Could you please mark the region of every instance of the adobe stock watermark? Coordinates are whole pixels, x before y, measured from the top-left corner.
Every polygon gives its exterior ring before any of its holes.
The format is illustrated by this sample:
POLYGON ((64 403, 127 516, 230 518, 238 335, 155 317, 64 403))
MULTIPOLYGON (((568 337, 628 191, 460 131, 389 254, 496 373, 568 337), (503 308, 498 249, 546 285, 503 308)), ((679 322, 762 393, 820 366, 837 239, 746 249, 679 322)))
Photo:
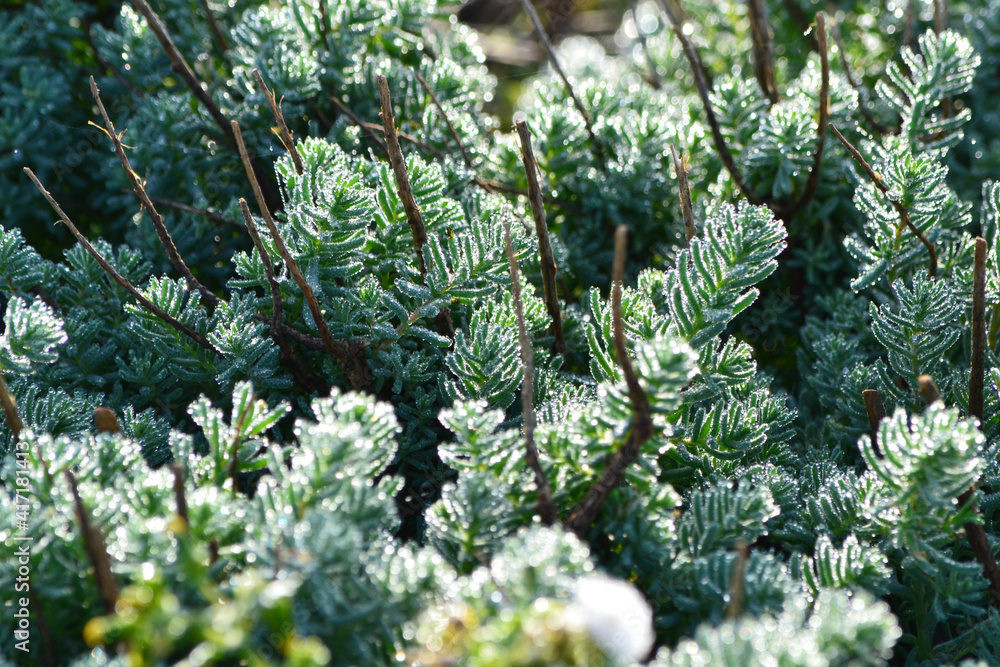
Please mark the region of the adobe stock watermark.
POLYGON ((18 566, 17 575, 14 581, 14 592, 24 595, 14 597, 14 627, 15 649, 29 653, 30 606, 30 548, 33 538, 28 535, 29 506, 27 493, 30 483, 28 468, 28 443, 24 440, 19 440, 15 446, 15 510, 14 523, 19 534, 12 538, 15 545, 14 556, 18 566))

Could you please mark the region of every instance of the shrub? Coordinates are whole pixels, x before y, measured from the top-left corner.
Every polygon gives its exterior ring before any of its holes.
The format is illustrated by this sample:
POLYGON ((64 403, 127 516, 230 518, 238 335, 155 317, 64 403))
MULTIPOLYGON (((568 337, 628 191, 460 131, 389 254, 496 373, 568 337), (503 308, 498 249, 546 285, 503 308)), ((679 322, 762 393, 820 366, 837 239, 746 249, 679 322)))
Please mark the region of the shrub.
POLYGON ((943 3, 849 7, 828 18, 803 1, 634 6, 617 35, 618 55, 585 38, 568 38, 524 84, 513 134, 489 110, 498 85, 471 30, 449 24, 444 8, 409 0, 298 0, 288 3, 97 2, 42 0, 0 8, 0 188, 2 462, 2 660, 25 664, 556 665, 939 664, 1000 656, 1000 572, 994 558, 999 487, 1000 184, 982 180, 996 160, 992 99, 1000 3, 955 3, 950 21, 943 3))

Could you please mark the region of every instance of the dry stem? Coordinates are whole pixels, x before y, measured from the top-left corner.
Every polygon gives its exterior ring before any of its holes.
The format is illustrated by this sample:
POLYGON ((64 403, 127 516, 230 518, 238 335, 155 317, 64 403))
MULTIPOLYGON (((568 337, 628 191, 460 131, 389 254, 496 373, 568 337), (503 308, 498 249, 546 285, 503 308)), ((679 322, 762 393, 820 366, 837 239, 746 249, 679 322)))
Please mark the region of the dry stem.
POLYGON ((683 20, 676 8, 672 6, 669 0, 660 0, 671 23, 674 32, 680 42, 684 53, 692 70, 696 85, 712 134, 714 143, 721 160, 733 181, 746 199, 752 204, 758 205, 764 202, 752 193, 744 181, 723 136, 711 102, 705 67, 693 45, 683 31, 683 20))
POLYGON ((806 187, 800 198, 785 211, 785 215, 791 215, 801 210, 814 198, 819 180, 829 114, 829 82, 830 76, 825 15, 820 11, 816 16, 816 36, 821 62, 821 84, 818 103, 819 107, 818 113, 817 140, 812 165, 806 187))
POLYGON ((456 129, 450 120, 445 110, 433 90, 424 78, 416 68, 410 68, 421 85, 430 97, 441 116, 460 151, 467 167, 471 167, 472 163, 471 159, 463 144, 461 139, 456 129))
POLYGON ((12 432, 14 441, 17 441, 20 433, 24 427, 17 408, 16 401, 10 393, 5 380, 0 374, 0 399, 7 423, 12 432))
POLYGON ((229 50, 230 46, 213 13, 207 0, 200 0, 209 26, 219 46, 220 50, 224 53, 229 50))
POLYGON ((93 567, 99 595, 104 606, 107 614, 114 614, 119 593, 116 581, 112 572, 103 537, 99 528, 90 524, 90 519, 79 493, 76 478, 70 470, 66 470, 65 475, 70 485, 84 546, 93 567))
POLYGON ((879 424, 886 416, 886 410, 882 400, 878 391, 873 389, 865 389, 862 394, 870 424, 873 449, 876 455, 881 459, 882 455, 878 443, 879 424))
POLYGON ((561 317, 561 307, 557 293, 556 278, 557 268, 549 237, 545 211, 538 178, 538 166, 533 153, 530 131, 524 120, 518 120, 515 125, 520 139, 522 158, 526 174, 530 197, 529 196, 538 242, 544 295, 547 311, 552 321, 551 330, 555 337, 553 350, 558 354, 565 354, 566 348, 561 317))
POLYGON ((116 154, 133 187, 135 193, 142 203, 152 221, 158 237, 175 269, 184 277, 189 289, 196 289, 213 307, 219 305, 220 299, 196 279, 182 258, 172 238, 155 206, 148 196, 141 181, 129 162, 118 134, 103 104, 95 79, 90 76, 90 88, 105 124, 105 132, 111 140, 116 154))
POLYGON ((353 389, 370 393, 374 387, 374 380, 370 369, 360 352, 359 346, 333 338, 311 287, 306 281, 290 252, 287 248, 273 218, 267 208, 264 198, 250 162, 238 123, 233 120, 232 128, 240 155, 263 217, 273 240, 286 265, 302 292, 304 296, 325 347, 337 363, 353 389))
POLYGON ((505 244, 512 284, 512 294, 518 326, 520 349, 523 366, 522 395, 522 413, 524 428, 526 453, 525 457, 529 468, 533 471, 538 492, 538 513, 545 525, 553 525, 558 517, 547 478, 540 464, 534 437, 536 422, 533 387, 534 377, 534 357, 523 314, 521 299, 521 286, 518 268, 512 244, 509 218, 504 216, 503 221, 505 244))
POLYGON ((969 414, 975 416, 982 425, 984 417, 984 397, 986 330, 985 313, 986 263, 987 243, 983 238, 977 237, 975 243, 971 331, 971 372, 968 397, 969 405, 969 414))
MULTIPOLYGON (((937 255, 934 245, 913 225, 905 208, 897 201, 889 199, 899 215, 902 223, 910 229, 927 249, 930 257, 928 273, 928 279, 936 275, 937 265, 937 255)), ((830 128, 841 142, 867 174, 877 188, 884 194, 888 195, 888 190, 881 178, 871 167, 856 148, 845 138, 833 124, 829 124, 830 128)))
POLYGON ((570 82, 561 67, 556 56, 555 51, 547 35, 535 10, 531 0, 521 0, 523 6, 531 21, 539 39, 546 51, 551 65, 563 83, 576 109, 582 116, 594 156, 599 168, 604 169, 603 149, 594 131, 591 118, 576 94, 570 82))
POLYGON ((679 194, 685 229, 686 240, 690 243, 691 239, 696 235, 696 229, 691 198, 686 165, 683 159, 679 157, 675 147, 671 143, 670 147, 673 164, 678 183, 679 194))
POLYGON ((258 69, 254 68, 252 72, 262 93, 267 101, 278 124, 279 136, 285 148, 289 153, 292 159, 297 174, 302 175, 304 171, 304 166, 300 155, 296 147, 294 139, 291 132, 287 126, 279 103, 276 99, 274 93, 268 88, 261 75, 258 69))
POLYGON ((202 335, 168 314, 150 301, 125 278, 117 272, 91 244, 70 219, 29 168, 25 167, 25 172, 66 225, 77 240, 109 275, 141 304, 146 309, 190 338, 200 345, 222 356, 221 351, 202 335))
POLYGON ((578 535, 583 536, 596 518, 605 500, 621 482, 627 467, 637 460, 642 446, 652 435, 653 427, 648 398, 641 386, 631 364, 626 345, 621 309, 622 282, 624 273, 627 226, 621 225, 616 229, 612 297, 612 322, 616 356, 621 367, 629 392, 633 410, 633 422, 626 440, 618 450, 613 453, 606 466, 591 486, 584 498, 571 513, 566 525, 578 535))
POLYGON ((381 101, 381 113, 390 163, 393 169, 397 186, 397 190, 403 206, 414 243, 421 277, 427 273, 422 248, 427 242, 427 234, 421 214, 413 195, 401 149, 399 145, 391 99, 386 78, 380 74, 377 79, 381 101))
POLYGON ((774 65, 773 33, 769 24, 766 5, 764 0, 747 0, 747 15, 750 23, 754 57, 753 62, 755 75, 762 90, 773 105, 779 98, 775 76, 774 65))

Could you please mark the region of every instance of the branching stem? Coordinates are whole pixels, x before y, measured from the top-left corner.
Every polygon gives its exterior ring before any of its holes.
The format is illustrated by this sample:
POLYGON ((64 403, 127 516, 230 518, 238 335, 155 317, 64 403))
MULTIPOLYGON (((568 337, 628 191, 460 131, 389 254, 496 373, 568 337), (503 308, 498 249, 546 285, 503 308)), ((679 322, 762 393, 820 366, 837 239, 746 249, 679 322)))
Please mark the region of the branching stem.
POLYGON ((818 102, 818 115, 817 136, 812 165, 806 187, 800 198, 784 211, 786 216, 796 213, 805 207, 815 196, 819 181, 825 144, 825 140, 829 114, 829 87, 830 75, 825 15, 820 11, 816 16, 816 35, 821 63, 821 83, 818 102))
POLYGON ((536 12, 531 0, 521 0, 524 9, 532 23, 538 37, 547 53, 550 64, 562 82, 576 109, 582 116, 594 156, 599 168, 604 169, 604 159, 602 146, 594 131, 591 117, 576 94, 568 78, 559 64, 554 48, 546 33, 536 12))
POLYGON ((605 500, 622 481, 626 469, 638 459, 641 447, 652 435, 653 426, 649 401, 632 367, 627 351, 621 308, 621 296, 625 262, 625 251, 628 228, 621 224, 616 231, 612 294, 612 325, 616 355, 628 388, 633 410, 633 422, 626 440, 618 450, 614 452, 604 469, 590 487, 585 497, 572 512, 565 524, 581 538, 596 518, 605 500))
POLYGON ((223 353, 206 338, 178 320, 172 317, 149 300, 125 278, 117 272, 91 244, 70 219, 29 168, 23 169, 44 197, 66 225, 77 240, 109 275, 141 304, 146 309, 190 338, 200 345, 220 355, 223 353))
POLYGON ((285 243, 268 209, 250 162, 238 122, 232 121, 232 128, 240 155, 263 217, 273 240, 289 271, 292 275, 304 296, 325 347, 337 363, 352 388, 356 390, 371 393, 374 388, 374 378, 361 350, 364 344, 355 344, 333 338, 311 287, 305 279, 285 243))
POLYGON ((135 193, 150 217, 158 237, 175 269, 183 276, 189 289, 196 290, 214 307, 219 305, 220 299, 197 280, 181 256, 159 213, 148 196, 140 179, 131 166, 120 138, 103 104, 95 79, 90 76, 90 88, 105 124, 105 132, 111 140, 116 154, 133 187, 135 193))
POLYGON ((456 129, 449 118, 443 106, 435 93, 428 83, 416 68, 411 69, 418 81, 427 93, 440 114, 462 155, 464 163, 468 167, 472 167, 472 161, 456 129))
MULTIPOLYGON (((890 198, 891 203, 898 213, 902 224, 909 228, 927 249, 930 259, 928 273, 928 279, 936 275, 937 265, 937 255, 934 245, 915 226, 910 219, 908 213, 901 203, 890 198)), ((880 177, 865 160, 858 150, 843 136, 831 122, 829 126, 836 136, 862 168, 879 191, 888 196, 888 189, 880 177)))
POLYGON ((674 32, 691 67, 695 82, 712 135, 716 150, 731 178, 744 197, 752 204, 758 205, 764 203, 761 199, 755 196, 746 184, 725 141, 711 102, 705 67, 700 57, 683 29, 683 19, 677 8, 673 6, 670 0, 660 0, 670 21, 674 32))

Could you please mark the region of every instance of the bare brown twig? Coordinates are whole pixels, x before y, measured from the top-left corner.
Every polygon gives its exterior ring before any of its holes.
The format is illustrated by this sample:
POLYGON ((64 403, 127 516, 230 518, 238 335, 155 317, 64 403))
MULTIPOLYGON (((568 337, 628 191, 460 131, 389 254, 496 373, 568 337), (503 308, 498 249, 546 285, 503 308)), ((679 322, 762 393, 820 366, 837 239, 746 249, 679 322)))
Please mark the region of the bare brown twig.
POLYGON ((179 462, 175 461, 171 467, 174 476, 173 487, 178 516, 187 524, 189 524, 189 517, 185 491, 183 468, 179 462))
POLYGON ((685 228, 686 239, 689 244, 691 240, 696 234, 696 230, 691 197, 687 174, 687 170, 685 162, 679 157, 675 147, 671 143, 670 147, 673 164, 678 183, 679 196, 685 228))
POLYGON ((779 98, 774 69, 774 58, 773 35, 768 19, 767 10, 764 0, 747 0, 747 15, 750 23, 754 57, 753 62, 755 75, 762 90, 773 105, 779 98))
POLYGON ((984 417, 984 392, 985 370, 986 332, 985 312, 986 306, 985 296, 986 286, 986 265, 987 243, 982 237, 976 237, 975 242, 971 331, 971 372, 968 398, 970 415, 975 416, 982 425, 984 417))
POLYGON ((538 242, 544 295, 547 311, 551 319, 551 329, 555 339, 553 350, 558 354, 564 354, 566 350, 561 314, 561 306, 557 293, 556 278, 557 268, 549 237, 545 211, 538 179, 538 167, 532 148, 530 131, 525 121, 519 119, 515 124, 520 140, 523 164, 525 169, 530 196, 529 196, 538 242))
POLYGON ((871 428, 871 434, 873 449, 876 455, 880 458, 882 457, 878 442, 879 425, 886 416, 886 410, 878 391, 873 389, 867 389, 862 392, 863 398, 871 428))
POLYGON ((613 453, 604 469, 590 487, 584 498, 571 513, 565 524, 578 535, 583 536, 596 518, 605 500, 620 483, 628 466, 637 461, 642 445, 652 436, 653 426, 648 398, 641 386, 628 356, 621 310, 621 296, 624 273, 627 227, 621 225, 616 229, 613 271, 612 304, 612 324, 616 355, 628 388, 633 410, 633 422, 625 442, 613 453))
POLYGON ((829 85, 830 75, 825 17, 823 13, 816 13, 816 35, 821 63, 821 86, 819 91, 817 137, 812 166, 806 187, 800 198, 784 211, 785 215, 791 215, 801 210, 814 198, 819 181, 829 114, 829 85))
POLYGON ((637 37, 646 59, 649 75, 649 83, 657 90, 662 89, 662 81, 655 63, 649 50, 645 34, 639 25, 637 0, 629 0, 629 4, 635 26, 637 37))
POLYGON ((426 267, 422 249, 428 239, 423 219, 412 192, 404 159, 398 142, 392 103, 387 81, 384 76, 379 75, 377 80, 381 101, 381 113, 390 163, 393 169, 397 186, 397 190, 403 206, 414 243, 421 277, 426 274, 426 267))
POLYGON ((430 97, 432 101, 445 123, 456 144, 462 155, 463 160, 467 167, 472 167, 472 160, 465 148, 459 135, 434 91, 416 68, 412 67, 411 69, 418 81, 430 97))
POLYGON ((862 90, 859 84, 853 74, 853 68, 847 60, 846 48, 841 37, 838 24, 834 23, 832 31, 835 40, 838 46, 842 67, 850 85, 857 91, 859 98, 859 109, 865 118, 874 130, 881 134, 893 134, 897 132, 883 124, 874 117, 867 107, 866 100, 867 96, 862 90))
MULTIPOLYGON (((148 195, 150 201, 155 205, 173 209, 206 218, 211 221, 228 225, 239 227, 239 223, 211 211, 201 209, 182 203, 166 199, 148 195)), ((138 199, 138 195, 134 190, 122 187, 121 192, 135 195, 138 199)))
POLYGON ((173 40, 158 15, 145 0, 131 0, 136 9, 146 18, 147 24, 158 40, 171 62, 171 68, 184 82, 195 97, 199 101, 222 131, 230 145, 235 147, 235 141, 227 120, 215 102, 196 76, 184 57, 177 48, 173 40))
POLYGON ((71 470, 66 470, 65 475, 70 485, 78 521, 85 550, 93 567, 99 595, 107 614, 114 614, 119 593, 117 583, 112 572, 103 537, 99 528, 91 525, 88 513, 79 494, 77 482, 71 470))
POLYGON ((262 93, 267 101, 278 124, 279 136, 285 149, 290 155, 294 165, 297 174, 302 175, 304 171, 304 166, 300 155, 296 147, 294 138, 286 123, 278 101, 276 100, 275 95, 267 86, 263 78, 258 69, 254 68, 252 72, 262 93))
POLYGON ((723 136, 711 102, 705 66, 690 40, 684 32, 682 17, 669 0, 660 0, 670 21, 674 32, 680 43, 691 68, 713 138, 717 152, 731 178, 744 197, 752 204, 758 205, 764 202, 755 196, 744 181, 723 136))
POLYGON ((505 245, 512 284, 512 294, 518 326, 520 349, 523 366, 522 395, 522 415, 525 439, 525 457, 529 468, 533 471, 538 492, 538 513, 545 525, 553 525, 558 517, 547 478, 540 463, 534 437, 536 423, 534 403, 534 358, 530 340, 528 336, 521 303, 521 286, 517 263, 511 240, 510 222, 507 217, 503 217, 505 245))
POLYGON ((17 408, 16 401, 10 392, 4 378, 0 374, 0 405, 2 405, 7 423, 12 432, 14 441, 17 441, 20 433, 23 429, 23 423, 19 415, 17 408))
POLYGON ((208 0, 201 0, 201 2, 209 27, 215 38, 221 51, 224 53, 229 50, 230 46, 224 33, 219 25, 209 4, 208 0))
POLYGON ((737 558, 733 565, 729 585, 729 602, 727 606, 725 615, 727 619, 732 620, 738 618, 743 608, 743 602, 745 591, 745 581, 746 567, 749 557, 749 544, 741 537, 734 546, 737 553, 737 558))
MULTIPOLYGON (((236 149, 236 141, 229 122, 207 90, 197 78, 190 66, 177 47, 162 21, 146 0, 130 0, 136 9, 144 16, 150 29, 154 34, 171 62, 171 68, 181 79, 194 96, 206 110, 223 134, 223 139, 231 148, 236 149)), ((280 209, 282 201, 262 170, 257 175, 271 211, 280 209)))
POLYGON ((287 248, 273 218, 267 208, 264 198, 250 162, 238 123, 233 120, 232 128, 246 173, 266 224, 273 240, 286 265, 304 296, 325 347, 337 363, 352 388, 356 390, 371 393, 374 387, 374 377, 361 351, 363 344, 356 344, 334 339, 327 324, 311 287, 305 279, 291 254, 287 248))
POLYGON ((592 119, 575 92, 568 78, 560 66, 553 47, 532 4, 532 0, 521 0, 523 6, 532 23, 538 37, 547 53, 550 64, 561 80, 576 109, 582 116, 594 156, 600 169, 604 169, 604 159, 603 148, 593 129, 592 119))
POLYGON ((131 166, 120 138, 103 104, 95 79, 90 76, 90 88, 105 124, 105 132, 111 140, 116 154, 133 187, 135 193, 150 217, 158 237, 175 269, 183 276, 189 289, 196 290, 213 306, 219 305, 219 298, 196 279, 184 261, 154 204, 149 198, 141 181, 131 166))
POLYGON ((370 140, 378 146, 382 153, 388 156, 388 149, 384 141, 374 133, 371 127, 363 121, 348 107, 336 96, 331 95, 330 98, 334 104, 353 124, 361 129, 367 136, 370 140))
POLYGON ((69 218, 29 168, 25 167, 24 171, 63 221, 77 240, 109 275, 141 304, 146 309, 190 338, 200 345, 220 355, 223 353, 206 338, 186 325, 171 316, 154 304, 140 292, 126 279, 118 273, 90 243, 69 218))
MULTIPOLYGON (((900 217, 902 225, 908 227, 927 249, 930 257, 928 273, 928 279, 936 275, 937 265, 937 254, 934 246, 913 224, 905 208, 897 201, 890 199, 890 202, 896 210, 900 217)), ((888 196, 888 189, 880 177, 865 160, 858 150, 845 138, 833 124, 829 124, 830 128, 856 161, 862 168, 879 191, 888 196)))

